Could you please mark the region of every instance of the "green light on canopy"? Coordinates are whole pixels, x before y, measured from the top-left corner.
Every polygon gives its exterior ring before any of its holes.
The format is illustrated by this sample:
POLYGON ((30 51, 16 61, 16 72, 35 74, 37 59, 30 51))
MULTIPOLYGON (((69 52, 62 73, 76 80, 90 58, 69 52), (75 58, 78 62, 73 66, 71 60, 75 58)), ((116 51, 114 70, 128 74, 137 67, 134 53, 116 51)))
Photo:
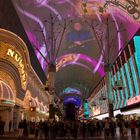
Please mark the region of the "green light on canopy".
POLYGON ((138 70, 138 76, 140 80, 140 36, 134 36, 133 40, 134 40, 135 54, 136 62, 138 70))

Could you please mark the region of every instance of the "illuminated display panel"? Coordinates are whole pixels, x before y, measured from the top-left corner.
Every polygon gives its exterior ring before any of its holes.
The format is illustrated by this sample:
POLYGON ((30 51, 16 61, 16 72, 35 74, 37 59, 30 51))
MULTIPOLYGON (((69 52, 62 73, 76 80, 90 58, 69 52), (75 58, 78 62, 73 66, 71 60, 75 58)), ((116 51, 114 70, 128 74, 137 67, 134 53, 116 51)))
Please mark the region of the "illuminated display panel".
POLYGON ((137 64, 138 72, 139 80, 140 78, 140 36, 134 36, 134 40, 135 52, 136 64, 137 64))
MULTIPOLYGON (((124 89, 126 99, 128 99, 128 92, 127 94, 128 90, 126 83, 126 78, 124 74, 123 68, 120 68, 120 70, 122 78, 123 84, 125 88, 124 89)), ((126 100, 124 100, 124 106, 126 106, 126 100)))
MULTIPOLYGON (((119 91, 113 89, 113 100, 114 110, 122 108, 126 106, 132 105, 137 103, 140 102, 139 82, 140 82, 138 77, 139 73, 138 69, 140 60, 139 59, 140 54, 139 45, 140 40, 139 36, 134 36, 134 37, 130 42, 133 40, 134 42, 134 46, 132 45, 133 43, 128 44, 117 59, 116 60, 113 65, 112 68, 111 77, 113 78, 111 79, 112 87, 115 83, 115 81, 120 80, 122 81, 124 89, 119 91)), ((96 115, 103 114, 103 112, 99 110, 99 106, 101 110, 102 109, 102 105, 99 104, 99 99, 101 95, 101 91, 102 90, 98 91, 91 102, 93 101, 97 105, 93 108, 93 112, 94 114, 94 109, 95 107, 95 113, 96 115), (96 109, 97 107, 98 109, 97 111, 96 109)), ((108 111, 106 110, 104 113, 105 113, 108 111)), ((107 102, 104 103, 107 105, 107 102)))
POLYGON ((84 118, 88 118, 89 116, 89 112, 88 101, 85 101, 84 104, 84 118))
MULTIPOLYGON (((65 18, 69 18, 82 17, 84 13, 83 12, 82 1, 80 0, 69 0, 65 1, 61 0, 33 0, 27 1, 29 0, 23 0, 19 2, 19 0, 13 0, 13 2, 17 10, 27 34, 30 40, 34 47, 38 48, 43 55, 47 58, 48 55, 46 51, 45 44, 42 40, 39 34, 40 33, 35 33, 34 29, 37 29, 37 25, 39 25, 42 29, 46 38, 49 34, 49 30, 45 26, 43 21, 44 21, 46 17, 46 13, 52 13, 53 15, 57 15, 58 19, 60 21, 65 18), (23 19, 27 18, 26 21, 23 19)), ((110 13, 112 17, 112 18, 115 22, 115 25, 118 31, 119 29, 119 22, 121 21, 126 29, 126 31, 124 34, 118 33, 117 37, 118 41, 118 50, 120 50, 124 45, 125 41, 130 39, 138 28, 140 19, 139 18, 140 15, 137 11, 140 9, 138 1, 136 1, 137 7, 135 5, 135 10, 131 11, 134 4, 128 1, 124 0, 119 0, 115 1, 111 0, 107 1, 103 0, 87 0, 86 3, 87 14, 91 16, 93 18, 97 18, 99 22, 102 22, 101 15, 104 16, 108 13, 110 13), (127 9, 129 5, 130 9, 127 9)), ((43 69, 46 70, 47 65, 42 56, 35 50, 37 57, 39 60, 43 69)), ((99 59, 101 59, 101 56, 99 55, 96 61, 98 62, 99 59)), ((64 47, 65 43, 63 43, 63 47, 62 48, 64 47)), ((96 63, 99 65, 102 63, 96 63)), ((91 46, 93 45, 88 45, 91 46)))
POLYGON ((86 55, 82 54, 66 54, 68 55, 61 56, 61 57, 57 59, 57 64, 56 68, 58 72, 61 68, 67 67, 65 66, 70 65, 81 64, 81 66, 86 68, 90 70, 91 72, 95 73, 96 71, 103 77, 105 73, 104 72, 103 67, 102 65, 98 66, 96 61, 92 58, 86 55), (80 60, 84 61, 85 65, 82 65, 80 61, 82 61, 80 60), (85 67, 88 65, 89 65, 89 67, 85 67))
POLYGON ((69 103, 73 103, 75 105, 80 107, 82 102, 80 98, 79 97, 67 96, 69 97, 64 97, 63 102, 64 106, 65 105, 69 103))
POLYGON ((136 96, 138 96, 139 92, 138 81, 137 80, 135 71, 132 59, 131 57, 129 60, 131 70, 134 83, 134 85, 136 96))
POLYGON ((79 94, 80 95, 81 94, 80 91, 74 88, 69 87, 63 90, 64 95, 65 94, 79 94))
MULTIPOLYGON (((103 94, 105 97, 107 97, 106 86, 104 84, 100 83, 99 86, 100 87, 96 87, 100 89, 98 90, 100 91, 97 91, 97 92, 94 97, 90 102, 91 102, 91 107, 93 103, 95 105, 92 107, 93 115, 97 115, 105 113, 108 111, 108 107, 107 100, 106 99, 104 100, 101 98, 103 94), (97 114, 98 113, 100 114, 97 114)), ((97 90, 99 89, 94 89, 97 90)))
MULTIPOLYGON (((12 0, 15 7, 29 39, 32 44, 34 48, 36 55, 44 71, 46 72, 48 66, 42 55, 48 60, 49 55, 46 49, 50 50, 51 46, 49 41, 47 39, 50 35, 50 30, 44 21, 49 18, 50 12, 53 16, 57 16, 57 20, 61 22, 64 18, 69 19, 74 19, 72 25, 69 26, 64 36, 61 46, 60 51, 57 58, 57 74, 59 75, 61 68, 71 68, 66 66, 71 66, 76 65, 75 68, 81 71, 81 67, 90 71, 88 72, 96 73, 96 75, 100 74, 99 75, 95 82, 99 82, 99 81, 104 75, 103 65, 104 63, 103 57, 99 48, 98 43, 92 31, 83 20, 83 15, 89 17, 89 19, 94 21, 98 24, 96 31, 100 38, 102 35, 102 30, 105 35, 104 26, 100 26, 105 22, 104 19, 108 17, 113 21, 109 23, 110 27, 111 27, 110 40, 111 41, 116 43, 111 47, 110 59, 113 63, 115 58, 116 58, 120 52, 126 45, 140 26, 140 19, 139 14, 140 8, 138 1, 131 3, 130 1, 122 0, 116 0, 118 1, 110 0, 86 0, 86 14, 82 6, 83 2, 80 0, 21 0, 12 0), (45 36, 46 44, 43 39, 41 33, 37 32, 40 28, 45 36), (78 37, 76 32, 80 33, 80 37, 78 37), (39 51, 42 53, 40 55, 39 51), (137 6, 134 5, 138 4, 137 6)), ((120 101, 115 104, 118 109, 121 103, 121 106, 127 102, 122 102, 121 99, 125 98, 122 92, 116 94, 122 97, 116 98, 120 101)), ((105 52, 108 52, 108 48, 106 40, 103 44, 103 48, 105 52)), ((126 65, 123 70, 127 73, 127 67, 126 65)), ((116 78, 120 76, 120 71, 116 77, 116 78)), ((129 79, 129 75, 125 78, 129 79)), ((128 87, 131 88, 129 84, 128 83, 128 87)), ((128 93, 128 97, 131 93, 128 93)), ((127 79, 126 83, 129 81, 127 79)))

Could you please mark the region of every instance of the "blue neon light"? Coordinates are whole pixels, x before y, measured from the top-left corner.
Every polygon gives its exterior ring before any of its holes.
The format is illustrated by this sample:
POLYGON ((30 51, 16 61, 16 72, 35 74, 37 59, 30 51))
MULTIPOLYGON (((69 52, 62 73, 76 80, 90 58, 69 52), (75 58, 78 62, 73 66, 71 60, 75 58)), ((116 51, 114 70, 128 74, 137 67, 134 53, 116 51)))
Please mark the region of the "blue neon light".
POLYGON ((77 106, 81 106, 82 101, 81 100, 81 99, 77 97, 67 96, 69 97, 64 97, 63 101, 65 102, 63 102, 65 106, 67 104, 69 103, 72 103, 76 105, 77 106))
POLYGON ((126 72, 127 82, 128 80, 128 85, 130 93, 130 98, 134 97, 133 96, 133 92, 131 80, 128 68, 127 63, 125 63, 124 66, 126 72))
POLYGON ((124 89, 126 99, 124 101, 124 106, 128 105, 127 104, 128 94, 128 90, 126 84, 126 82, 123 69, 121 67, 120 70, 122 78, 123 84, 125 88, 124 89))
POLYGON ((133 40, 134 38, 134 42, 135 52, 136 63, 138 70, 138 76, 140 80, 140 36, 134 36, 133 40))
POLYGON ((138 96, 139 92, 139 89, 137 80, 135 70, 133 65, 132 58, 130 58, 129 61, 131 70, 134 83, 134 85, 136 93, 135 92, 136 96, 138 96))
MULTIPOLYGON (((120 94, 122 99, 120 103, 120 108, 122 108, 124 99, 123 92, 124 91, 120 90, 120 94)), ((121 80, 119 71, 117 72, 118 78, 118 80, 121 80)))

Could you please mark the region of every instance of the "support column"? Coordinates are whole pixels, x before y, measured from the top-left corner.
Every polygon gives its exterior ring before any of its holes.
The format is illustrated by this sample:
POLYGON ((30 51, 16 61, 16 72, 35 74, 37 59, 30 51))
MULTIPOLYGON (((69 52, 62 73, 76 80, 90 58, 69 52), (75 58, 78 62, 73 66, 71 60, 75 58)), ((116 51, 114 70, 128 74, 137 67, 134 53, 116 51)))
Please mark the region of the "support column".
POLYGON ((51 64, 49 65, 48 76, 48 81, 49 85, 47 86, 49 86, 49 90, 55 89, 54 88, 55 80, 56 66, 56 65, 51 64))
POLYGON ((105 83, 107 91, 108 108, 109 116, 110 117, 112 117, 110 118, 114 117, 113 104, 112 90, 111 79, 111 65, 110 64, 106 64, 104 67, 105 73, 105 83))
POLYGON ((12 124, 11 127, 11 132, 13 132, 13 126, 12 128, 13 124, 13 107, 11 107, 9 111, 9 120, 8 125, 9 125, 10 120, 12 124))
POLYGON ((55 93, 55 79, 56 69, 56 65, 52 64, 50 64, 49 67, 48 76, 49 90, 51 101, 50 105, 49 106, 49 117, 50 119, 54 119, 55 117, 54 101, 55 93))
POLYGON ((13 110, 13 128, 15 132, 18 128, 18 125, 21 119, 21 114, 20 107, 19 106, 15 106, 13 110))

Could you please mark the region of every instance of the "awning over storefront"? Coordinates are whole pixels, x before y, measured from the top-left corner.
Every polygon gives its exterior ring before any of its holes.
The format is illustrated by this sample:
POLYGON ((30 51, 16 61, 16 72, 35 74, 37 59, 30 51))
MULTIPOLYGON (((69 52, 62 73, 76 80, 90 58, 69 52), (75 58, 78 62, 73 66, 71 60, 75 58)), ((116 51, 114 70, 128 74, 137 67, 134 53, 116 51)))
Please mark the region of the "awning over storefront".
POLYGON ((0 106, 14 106, 15 105, 15 101, 14 94, 10 86, 4 82, 0 80, 0 106))

